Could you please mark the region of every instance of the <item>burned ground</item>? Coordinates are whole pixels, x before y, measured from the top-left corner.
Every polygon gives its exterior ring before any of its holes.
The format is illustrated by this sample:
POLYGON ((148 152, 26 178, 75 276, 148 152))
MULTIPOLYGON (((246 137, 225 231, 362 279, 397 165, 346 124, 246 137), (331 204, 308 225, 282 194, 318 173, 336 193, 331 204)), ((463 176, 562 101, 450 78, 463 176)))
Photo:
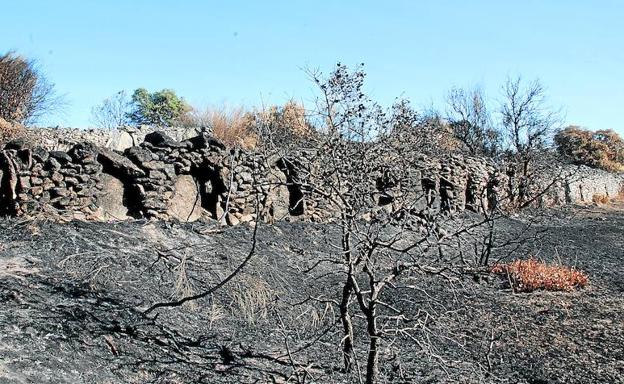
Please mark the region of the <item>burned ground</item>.
MULTIPOLYGON (((330 244, 339 240, 338 229, 329 224, 285 223, 260 226, 256 255, 238 276, 214 294, 178 308, 161 308, 145 316, 143 311, 155 303, 203 291, 227 276, 248 254, 253 230, 245 226, 226 228, 204 223, 183 224, 139 221, 112 223, 80 222, 58 223, 42 220, 5 219, 0 224, 0 383, 71 383, 294 382, 307 371, 307 382, 351 382, 355 379, 340 372, 339 328, 335 327, 336 314, 329 304, 304 299, 311 297, 335 297, 340 276, 326 262, 336 251, 330 244)), ((515 250, 511 257, 525 257, 529 255, 578 267, 590 276, 590 287, 573 293, 538 292, 514 294, 492 275, 477 280, 471 275, 434 276, 410 275, 411 291, 392 290, 386 300, 423 321, 424 329, 412 338, 384 344, 381 378, 388 382, 597 383, 624 383, 624 211, 583 208, 556 212, 532 227, 532 231, 543 233, 538 239, 515 250)), ((528 220, 524 216, 501 223, 501 235, 513 238, 528 220)))

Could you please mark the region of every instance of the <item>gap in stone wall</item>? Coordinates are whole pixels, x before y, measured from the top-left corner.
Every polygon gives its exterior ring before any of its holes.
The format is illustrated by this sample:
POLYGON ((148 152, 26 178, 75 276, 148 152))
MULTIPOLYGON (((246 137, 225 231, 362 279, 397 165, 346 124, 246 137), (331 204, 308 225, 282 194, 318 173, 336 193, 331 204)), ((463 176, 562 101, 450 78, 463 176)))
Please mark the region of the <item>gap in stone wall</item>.
POLYGON ((191 170, 191 176, 195 179, 198 186, 202 208, 214 219, 220 219, 220 212, 225 208, 220 206, 221 204, 221 196, 228 191, 224 181, 221 177, 221 169, 217 167, 205 167, 200 168, 194 166, 191 170))

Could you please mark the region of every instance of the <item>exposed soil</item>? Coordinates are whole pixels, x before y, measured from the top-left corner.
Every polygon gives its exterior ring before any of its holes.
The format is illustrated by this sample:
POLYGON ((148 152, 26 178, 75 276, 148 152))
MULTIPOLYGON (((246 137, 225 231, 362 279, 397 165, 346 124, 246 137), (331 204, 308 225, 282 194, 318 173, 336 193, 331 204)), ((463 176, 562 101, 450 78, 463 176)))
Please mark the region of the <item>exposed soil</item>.
MULTIPOLYGON (((354 377, 341 372, 340 331, 334 324, 337 312, 323 303, 296 304, 310 297, 337 297, 340 277, 328 264, 306 274, 310 267, 334 254, 338 231, 331 225, 287 223, 259 227, 257 253, 242 273, 215 294, 179 308, 163 308, 146 315, 142 312, 154 303, 202 291, 224 278, 248 254, 252 230, 244 226, 223 229, 211 224, 182 224, 137 221, 116 223, 28 221, 4 219, 0 225, 0 383, 178 383, 297 382, 294 366, 307 367, 307 382, 331 383, 356 382, 354 377)), ((510 257, 526 257, 530 255, 578 267, 590 276, 590 287, 571 293, 538 292, 515 294, 493 275, 478 279, 471 275, 455 276, 450 280, 439 276, 411 275, 412 291, 393 291, 386 300, 419 318, 425 318, 426 330, 391 344, 382 342, 383 382, 544 383, 624 383, 624 211, 620 207, 604 208, 593 207, 554 211, 530 230, 541 233, 539 240, 515 249, 510 257)), ((519 217, 501 223, 501 236, 514 238, 529 218, 519 217)), ((357 339, 363 357, 366 347, 357 339)))

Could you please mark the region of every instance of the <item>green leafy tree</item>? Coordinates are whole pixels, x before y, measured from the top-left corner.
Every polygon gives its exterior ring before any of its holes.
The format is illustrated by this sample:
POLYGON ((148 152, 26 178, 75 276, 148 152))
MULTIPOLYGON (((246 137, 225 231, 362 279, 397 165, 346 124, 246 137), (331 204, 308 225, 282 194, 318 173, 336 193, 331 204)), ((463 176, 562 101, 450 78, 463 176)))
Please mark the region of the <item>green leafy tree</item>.
POLYGON ((156 92, 151 93, 142 87, 134 91, 131 100, 131 112, 127 114, 129 119, 133 124, 140 125, 149 125, 169 127, 175 125, 181 116, 190 110, 190 106, 172 90, 166 89, 156 92))

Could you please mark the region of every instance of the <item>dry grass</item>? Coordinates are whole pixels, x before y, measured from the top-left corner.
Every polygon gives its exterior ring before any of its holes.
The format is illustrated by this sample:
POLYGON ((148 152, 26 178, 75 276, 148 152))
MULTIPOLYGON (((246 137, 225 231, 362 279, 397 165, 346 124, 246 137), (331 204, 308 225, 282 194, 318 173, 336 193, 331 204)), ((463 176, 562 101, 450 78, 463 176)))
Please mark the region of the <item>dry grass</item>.
POLYGON ((236 283, 232 291, 232 301, 231 308, 235 315, 239 315, 249 323, 253 325, 260 321, 267 319, 270 305, 277 294, 270 286, 266 280, 258 276, 243 273, 236 278, 236 283))
POLYGON ((290 101, 281 106, 276 106, 250 111, 240 107, 232 107, 224 106, 218 107, 194 108, 180 119, 179 124, 184 127, 206 127, 211 129, 212 135, 230 147, 240 147, 246 149, 252 149, 262 145, 261 141, 268 139, 282 141, 294 140, 312 136, 313 130, 306 118, 305 109, 302 104, 290 101))
POLYGON ((618 193, 618 194, 614 199, 615 201, 620 202, 624 202, 624 186, 622 186, 618 193))
POLYGON ((212 135, 230 147, 241 147, 247 149, 251 149, 255 147, 257 143, 257 138, 253 129, 253 115, 241 107, 232 107, 223 106, 219 107, 209 107, 202 109, 195 108, 184 116, 179 123, 183 126, 196 127, 209 127, 212 131, 212 135))
MULTIPOLYGON (((189 280, 187 272, 187 259, 185 254, 181 259, 180 263, 174 268, 174 272, 176 276, 174 283, 174 297, 171 299, 181 299, 185 297, 192 296, 194 292, 189 280)), ((197 305, 193 300, 188 302, 183 304, 183 305, 192 310, 197 310, 197 305)))
POLYGON ((29 262, 25 258, 15 257, 0 260, 0 278, 12 278, 20 280, 25 280, 25 277, 31 275, 39 273, 39 269, 35 267, 29 262))
POLYGON ((570 267, 555 264, 549 265, 534 258, 524 260, 516 260, 507 264, 496 264, 491 268, 491 272, 506 277, 515 292, 531 292, 536 290, 559 291, 572 291, 576 289, 585 287, 589 281, 588 277, 582 272, 570 267))
POLYGON ((0 119, 0 144, 3 144, 23 134, 24 127, 19 124, 13 123, 8 122, 1 118, 0 119))

